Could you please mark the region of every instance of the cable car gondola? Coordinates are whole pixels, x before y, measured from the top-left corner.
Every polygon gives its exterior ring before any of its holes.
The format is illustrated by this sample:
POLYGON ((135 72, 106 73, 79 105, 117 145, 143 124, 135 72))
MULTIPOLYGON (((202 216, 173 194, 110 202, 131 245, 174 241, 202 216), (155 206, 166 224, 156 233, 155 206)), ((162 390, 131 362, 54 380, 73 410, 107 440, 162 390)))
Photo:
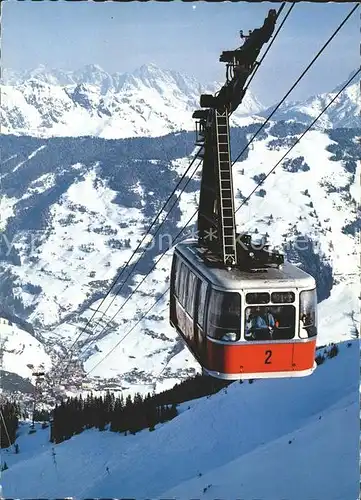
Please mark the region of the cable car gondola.
POLYGON ((283 256, 276 251, 270 252, 265 244, 255 248, 249 235, 239 235, 236 231, 229 129, 229 116, 241 102, 245 93, 245 83, 256 64, 256 58, 263 44, 270 39, 276 22, 275 11, 271 10, 263 26, 248 36, 242 55, 247 64, 239 57, 227 57, 227 75, 234 74, 215 96, 201 95, 201 106, 210 108, 195 111, 192 116, 198 120, 196 128, 199 132, 196 143, 201 144, 203 161, 198 216, 198 239, 185 241, 175 246, 172 266, 170 292, 170 321, 202 367, 205 373, 226 380, 306 376, 311 374, 316 367, 315 358, 317 327, 317 303, 316 284, 314 278, 290 263, 284 262, 283 256))
POLYGON ((174 249, 171 277, 170 306, 170 322, 176 329, 206 373, 217 378, 232 380, 242 379, 307 376, 316 368, 315 357, 317 326, 317 307, 316 286, 314 278, 294 265, 285 262, 281 267, 266 267, 262 269, 245 271, 235 268, 229 270, 209 260, 197 241, 188 240, 179 244, 174 249))

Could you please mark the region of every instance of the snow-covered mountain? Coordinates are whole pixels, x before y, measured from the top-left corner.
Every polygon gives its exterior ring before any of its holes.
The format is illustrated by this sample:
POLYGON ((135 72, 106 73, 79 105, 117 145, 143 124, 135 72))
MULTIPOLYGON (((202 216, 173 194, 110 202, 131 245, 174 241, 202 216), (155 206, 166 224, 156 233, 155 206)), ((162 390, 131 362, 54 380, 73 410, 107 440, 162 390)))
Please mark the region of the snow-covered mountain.
MULTIPOLYGON (((1 133, 8 134, 30 135, 37 137, 72 136, 96 136, 106 138, 121 138, 141 136, 159 136, 181 130, 194 130, 193 111, 199 107, 199 97, 202 92, 215 92, 222 85, 214 83, 203 87, 193 78, 171 71, 162 70, 152 63, 139 68, 132 73, 117 73, 110 75, 97 65, 89 65, 77 71, 69 72, 48 69, 42 66, 31 71, 18 72, 10 71, 5 72, 1 89, 2 98, 1 107, 1 133)), ((239 125, 247 122, 246 116, 259 112, 263 107, 249 91, 233 118, 233 124, 239 125)))
MULTIPOLYGON (((361 100, 360 99, 360 80, 355 78, 340 95, 335 102, 324 114, 320 119, 315 126, 319 128, 356 127, 360 127, 361 100)), ((311 123, 332 99, 355 72, 354 70, 345 81, 330 92, 317 95, 311 97, 305 101, 286 101, 277 111, 273 117, 276 120, 296 120, 303 123, 311 123)), ((266 117, 272 112, 275 106, 260 112, 260 115, 266 117)))
POLYGON ((152 433, 146 429, 134 435, 89 429, 57 445, 49 442, 49 429, 41 429, 39 425, 35 434, 28 435, 28 423, 21 426, 18 439, 19 453, 15 454, 12 449, 3 450, 3 460, 9 468, 2 473, 2 488, 4 498, 177 498, 181 499, 194 498, 209 500, 216 498, 230 498, 277 500, 283 499, 356 500, 359 494, 359 346, 357 341, 341 343, 338 355, 320 365, 312 376, 300 379, 256 381, 252 384, 235 382, 215 395, 187 402, 178 406, 178 416, 168 423, 158 424, 152 433))
POLYGON ((30 365, 38 364, 43 366, 47 372, 51 367, 51 362, 50 358, 45 351, 43 343, 37 339, 29 332, 22 327, 4 318, 0 317, 0 348, 2 356, 2 365, 1 369, 10 373, 15 373, 26 379, 31 378, 32 372, 30 365))
MULTIPOLYGON (((191 181, 176 208, 172 210, 157 240, 118 295, 108 297, 86 331, 82 331, 118 272, 127 261, 143 235, 187 167, 193 148, 194 134, 182 132, 158 138, 139 138, 120 140, 106 140, 98 138, 60 138, 44 139, 3 135, 0 139, 2 154, 0 181, 2 218, 0 299, 7 308, 31 322, 53 360, 60 367, 59 358, 81 333, 74 350, 74 360, 80 359, 87 371, 93 368, 93 382, 97 388, 115 387, 144 392, 166 388, 199 369, 168 323, 167 294, 137 327, 137 322, 169 284, 171 250, 166 254, 127 304, 116 314, 126 299, 195 210, 198 198, 199 178, 191 181), (134 330, 115 348, 119 341, 134 325, 134 330), (105 336, 101 328, 109 321, 110 326, 105 336), (103 361, 104 356, 114 347, 114 352, 103 361)), ((320 344, 356 336, 359 320, 359 252, 358 233, 359 229, 360 167, 356 162, 360 156, 359 128, 310 131, 237 215, 237 224, 246 230, 269 234, 270 243, 283 249, 287 257, 299 263, 317 279, 320 304, 320 344)), ((252 191, 256 184, 279 160, 304 129, 303 123, 270 122, 240 162, 234 166, 236 206, 252 191)), ((232 131, 232 150, 235 157, 258 127, 253 124, 232 131)))
MULTIPOLYGON (((193 111, 199 107, 199 97, 201 93, 213 93, 221 88, 221 83, 199 84, 194 78, 171 71, 163 70, 152 64, 143 65, 132 73, 119 73, 109 74, 97 65, 93 64, 75 71, 64 71, 43 66, 27 71, 4 70, 1 89, 2 98, 0 123, 3 134, 29 135, 36 137, 79 136, 94 136, 113 139, 142 136, 155 137, 177 131, 194 129, 193 111)), ((318 128, 358 127, 360 111, 360 88, 358 82, 350 85, 318 123, 318 128)), ((308 124, 332 98, 337 91, 338 87, 330 92, 314 96, 305 101, 299 102, 286 101, 274 116, 274 120, 294 120, 308 124)), ((248 125, 258 116, 268 116, 275 106, 265 109, 255 96, 248 90, 243 102, 231 119, 232 126, 248 125)))

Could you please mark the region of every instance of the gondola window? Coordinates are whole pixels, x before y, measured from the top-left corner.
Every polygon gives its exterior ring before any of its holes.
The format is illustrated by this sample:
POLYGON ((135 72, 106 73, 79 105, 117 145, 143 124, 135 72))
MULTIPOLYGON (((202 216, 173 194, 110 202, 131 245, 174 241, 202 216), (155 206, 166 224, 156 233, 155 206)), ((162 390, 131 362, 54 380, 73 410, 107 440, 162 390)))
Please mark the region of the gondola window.
POLYGON ((240 322, 241 298, 238 293, 228 292, 221 292, 216 290, 212 290, 210 298, 208 314, 208 326, 207 333, 209 336, 218 340, 227 341, 235 341, 240 339, 240 322))
POLYGON ((200 286, 199 284, 199 289, 198 310, 198 315, 197 322, 201 328, 204 328, 204 321, 205 313, 206 301, 207 283, 203 281, 199 280, 200 286))
POLYGON ((190 271, 189 270, 188 277, 187 288, 187 292, 186 305, 185 303, 187 313, 192 317, 194 316, 194 301, 196 286, 196 278, 194 274, 190 271))
POLYGON ((299 334, 301 338, 306 338, 313 337, 317 335, 317 318, 316 314, 317 306, 317 296, 315 288, 314 290, 308 290, 300 292, 300 330, 299 334))
POLYGON ((245 340, 250 341, 280 340, 285 339, 293 339, 295 334, 295 307, 290 305, 284 306, 261 306, 247 307, 245 310, 245 340))

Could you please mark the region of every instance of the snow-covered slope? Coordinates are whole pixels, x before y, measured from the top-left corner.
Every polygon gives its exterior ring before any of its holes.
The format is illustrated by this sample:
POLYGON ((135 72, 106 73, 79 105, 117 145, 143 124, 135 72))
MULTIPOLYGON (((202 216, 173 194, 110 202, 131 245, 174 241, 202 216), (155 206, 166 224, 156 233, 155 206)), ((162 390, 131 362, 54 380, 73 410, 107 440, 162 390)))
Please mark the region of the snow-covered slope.
MULTIPOLYGON (((221 84, 211 84, 203 88, 195 79, 172 71, 165 71, 152 64, 147 64, 131 73, 109 75, 97 65, 90 65, 74 72, 64 72, 57 70, 49 70, 42 66, 32 71, 18 73, 9 71, 5 75, 4 84, 1 88, 1 123, 2 133, 24 134, 39 137, 68 136, 97 136, 107 138, 120 138, 142 136, 157 137, 174 131, 194 129, 193 111, 199 107, 199 97, 202 92, 214 92, 220 88, 221 84)), ((241 124, 247 121, 244 116, 256 113, 264 108, 252 93, 248 91, 244 101, 235 114, 233 124, 241 124)))
POLYGON ((180 415, 169 423, 157 425, 154 433, 145 430, 133 436, 89 430, 58 445, 47 442, 48 430, 40 430, 31 436, 26 434, 27 426, 23 426, 18 442, 20 451, 18 455, 6 450, 3 457, 9 467, 2 475, 3 495, 8 498, 53 498, 57 497, 100 498, 230 498, 277 500, 284 498, 295 500, 315 499, 340 500, 357 500, 359 491, 359 343, 354 341, 341 345, 339 354, 318 367, 312 376, 300 379, 256 381, 252 384, 240 384, 236 382, 218 394, 181 405, 180 415))
MULTIPOLYGON (((111 378, 112 385, 142 392, 168 387, 199 368, 168 323, 167 294, 138 326, 134 326, 169 284, 170 250, 122 310, 122 304, 195 210, 198 198, 199 180, 189 183, 178 207, 171 212, 157 239, 117 297, 109 295, 85 333, 81 330, 97 308, 117 273, 129 258, 188 164, 193 145, 193 134, 181 133, 155 139, 145 138, 111 141, 93 138, 49 139, 3 136, 1 140, 3 155, 0 186, 4 211, 1 245, 1 300, 17 314, 30 320, 55 356, 65 351, 81 333, 73 357, 82 359, 87 371, 93 369, 134 325, 133 330, 105 361, 99 364, 91 375, 99 377, 96 387, 107 387, 103 378, 111 378), (105 336, 101 328, 110 320, 105 336)), ((236 214, 239 228, 268 234, 271 244, 284 250, 287 257, 300 264, 316 278, 321 302, 319 344, 355 336, 359 319, 358 284, 359 274, 359 226, 360 166, 356 162, 360 154, 357 129, 338 129, 330 131, 313 131, 308 133, 245 206, 236 214)), ((274 166, 305 128, 297 122, 272 122, 254 142, 245 159, 234 166, 236 206, 254 189, 258 180, 274 166)), ((233 131, 232 150, 235 156, 258 128, 255 124, 233 131)), ((119 282, 127 278, 128 270, 119 282)))
POLYGON ((0 317, 0 351, 2 358, 2 370, 8 372, 17 374, 24 378, 30 378, 32 374, 32 369, 27 365, 43 365, 45 370, 49 370, 51 366, 51 359, 45 351, 43 344, 28 332, 18 325, 0 317))
MULTIPOLYGON (((311 133, 295 148, 290 160, 286 162, 265 182, 263 196, 253 196, 247 206, 237 213, 237 225, 251 232, 257 227, 259 233, 267 234, 272 244, 286 252, 289 257, 293 257, 317 278, 319 289, 319 300, 326 299, 321 308, 319 318, 320 326, 319 345, 355 335, 355 326, 360 321, 358 292, 359 274, 359 249, 357 235, 348 231, 347 224, 358 217, 356 209, 357 199, 345 193, 356 193, 355 189, 359 184, 359 176, 346 171, 342 161, 333 162, 327 148, 332 142, 327 134, 316 131, 311 133)), ((118 368, 118 358, 131 351, 140 360, 147 373, 161 371, 166 361, 167 373, 176 371, 179 366, 195 366, 186 350, 161 363, 165 355, 157 350, 155 355, 147 359, 147 353, 155 348, 156 339, 162 332, 166 334, 165 345, 176 336, 168 326, 167 299, 157 304, 149 316, 122 344, 107 360, 93 371, 93 375, 110 375, 123 368, 118 368), (139 338, 135 332, 150 332, 154 332, 155 338, 145 342, 144 336, 139 338)), ((257 141, 247 160, 234 166, 237 204, 252 191, 260 174, 265 173, 274 165, 287 149, 283 141, 272 136, 272 127, 266 139, 257 141)), ((132 299, 120 313, 117 320, 120 325, 126 320, 130 329, 144 310, 154 302, 154 297, 150 300, 149 295, 165 290, 170 267, 170 255, 166 255, 157 267, 157 271, 152 273, 132 299), (148 299, 143 307, 143 295, 145 291, 148 299), (129 318, 135 318, 129 324, 129 318)), ((87 370, 92 369, 120 339, 109 336, 96 343, 100 352, 96 352, 85 365, 87 370)), ((197 197, 191 192, 182 198, 181 208, 182 212, 178 227, 187 222, 196 209, 197 197)), ((124 301, 116 299, 106 314, 111 318, 124 301)), ((127 367, 131 360, 123 361, 127 367)), ((102 311, 109 305, 107 300, 102 311)))

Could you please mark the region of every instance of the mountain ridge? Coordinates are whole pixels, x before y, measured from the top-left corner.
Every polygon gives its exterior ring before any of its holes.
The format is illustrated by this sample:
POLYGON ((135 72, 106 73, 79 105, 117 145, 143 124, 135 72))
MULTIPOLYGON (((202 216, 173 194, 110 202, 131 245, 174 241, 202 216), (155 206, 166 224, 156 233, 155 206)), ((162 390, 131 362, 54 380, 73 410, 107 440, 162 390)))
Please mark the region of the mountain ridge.
MULTIPOLYGON (((194 129, 193 111, 199 107, 199 97, 201 93, 215 93, 223 84, 216 81, 203 86, 195 78, 170 70, 161 69, 153 63, 145 64, 131 72, 108 73, 96 64, 89 64, 77 70, 69 71, 50 69, 43 65, 31 70, 20 71, 4 70, 2 86, 1 125, 4 134, 29 135, 38 137, 85 136, 89 135, 115 139, 142 136, 160 136, 176 131, 194 129)), ((352 83, 323 117, 315 127, 321 128, 355 127, 359 125, 358 115, 360 110, 358 83, 352 83)), ((294 120, 308 124, 330 100, 339 89, 340 85, 330 91, 314 95, 303 101, 285 101, 273 117, 277 120, 294 120)), ((231 126, 241 126, 260 121, 274 110, 276 105, 266 108, 249 89, 240 107, 231 117, 231 126)))
MULTIPOLYGON (((360 85, 353 79, 341 94, 336 101, 326 112, 315 126, 318 128, 340 128, 338 127, 352 128, 360 126, 360 85)), ((353 71, 345 80, 330 91, 319 94, 312 95, 308 99, 301 101, 285 101, 276 112, 273 116, 274 120, 296 120, 300 122, 309 124, 342 88, 357 71, 353 71)), ((265 118, 273 112, 276 106, 274 105, 258 113, 265 118)))
MULTIPOLYGON (((121 138, 141 136, 160 136, 176 131, 194 129, 193 111, 199 106, 199 97, 202 92, 214 93, 220 84, 202 85, 193 78, 174 71, 163 70, 152 64, 145 64, 131 73, 116 73, 109 75, 98 65, 88 65, 81 69, 73 72, 50 71, 43 66, 31 71, 17 73, 5 72, 2 88, 1 123, 3 134, 30 135, 37 137, 68 136, 97 136, 107 138, 121 138)), ((249 91, 233 119, 234 123, 243 123, 247 116, 264 108, 249 91)))

